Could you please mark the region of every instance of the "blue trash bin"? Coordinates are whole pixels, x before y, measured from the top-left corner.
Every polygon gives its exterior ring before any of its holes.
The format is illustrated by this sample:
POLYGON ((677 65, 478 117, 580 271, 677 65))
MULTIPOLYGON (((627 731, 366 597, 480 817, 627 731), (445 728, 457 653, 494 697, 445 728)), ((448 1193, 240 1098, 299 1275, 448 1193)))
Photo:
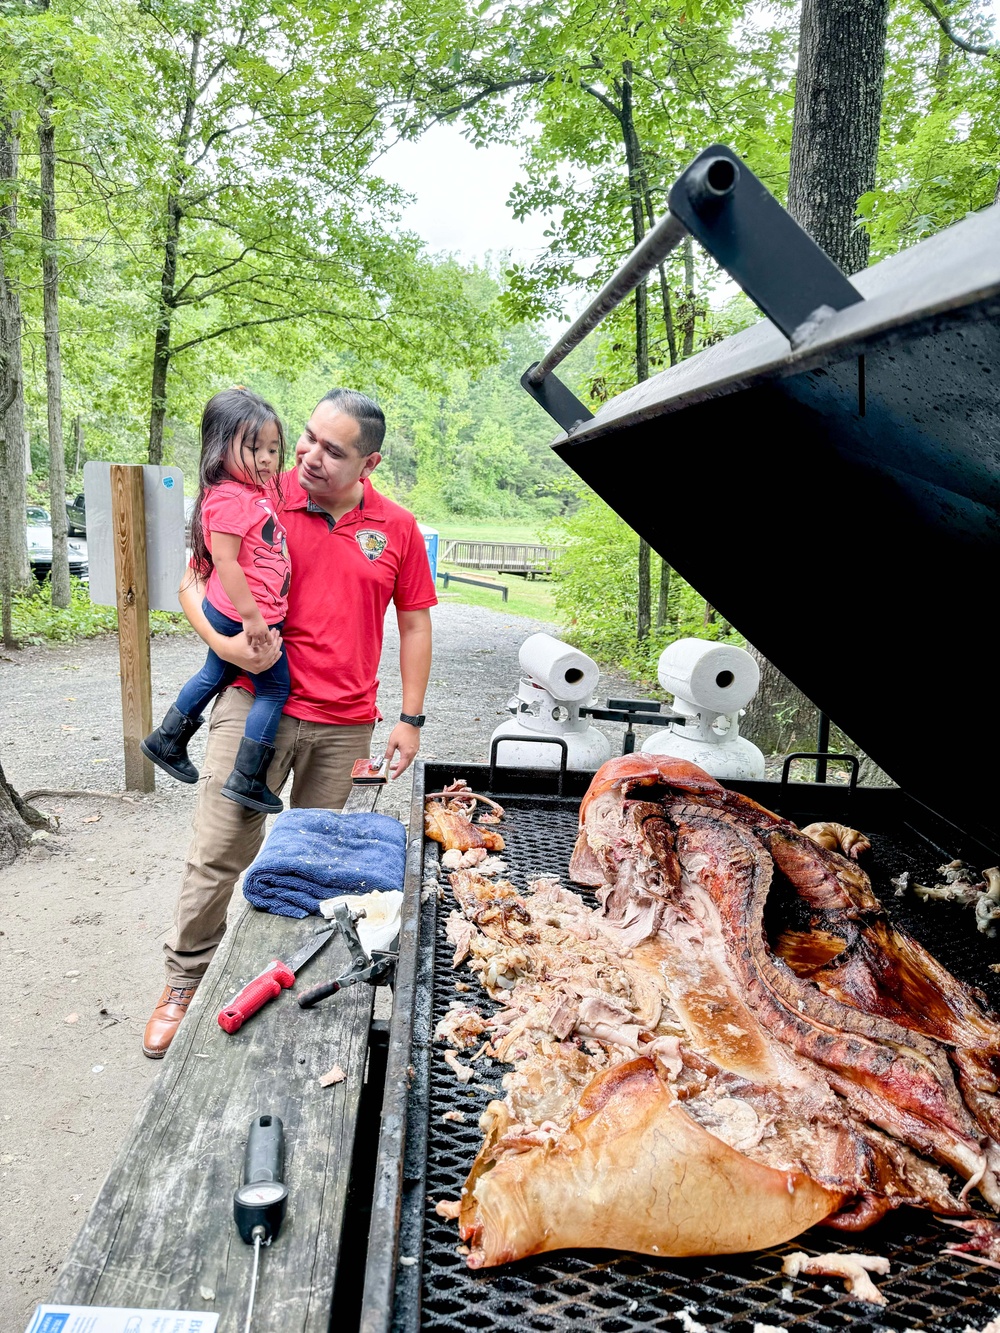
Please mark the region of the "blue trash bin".
POLYGON ((418 523, 418 527, 424 539, 425 548, 427 552, 432 579, 436 585, 439 541, 439 532, 422 524, 418 523))

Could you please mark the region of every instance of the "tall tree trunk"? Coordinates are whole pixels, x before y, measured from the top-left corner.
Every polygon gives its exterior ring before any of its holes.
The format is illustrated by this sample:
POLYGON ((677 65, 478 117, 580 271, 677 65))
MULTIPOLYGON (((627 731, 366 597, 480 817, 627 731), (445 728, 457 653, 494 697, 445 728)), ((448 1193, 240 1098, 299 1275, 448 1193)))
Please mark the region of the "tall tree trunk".
POLYGON ((857 198, 874 188, 883 92, 886 28, 889 0, 803 0, 788 191, 789 212, 848 275, 867 267, 869 247, 868 233, 855 225, 857 198))
MULTIPOLYGON (((166 390, 170 356, 170 345, 172 310, 163 298, 165 292, 172 291, 172 285, 176 272, 176 260, 172 265, 172 273, 167 271, 169 256, 168 251, 161 280, 161 301, 155 333, 151 389, 151 404, 148 455, 148 463, 158 465, 162 463, 164 430, 167 403, 166 390)), ((176 251, 176 237, 172 248, 176 251)))
MULTIPOLYGON (((16 527, 13 516, 10 492, 14 489, 12 482, 12 460, 7 446, 8 414, 17 392, 17 381, 14 377, 9 332, 9 297, 5 270, 3 245, 0 237, 0 633, 4 647, 11 648, 17 646, 13 636, 12 615, 14 548, 16 527)), ((22 463, 21 481, 23 486, 23 453, 18 451, 18 458, 22 463)), ((0 137, 0 155, 3 150, 3 141, 0 137)), ((0 135, 3 128, 0 122, 0 135)))
POLYGON ((668 348, 669 364, 673 367, 677 362, 678 358, 675 327, 670 289, 665 267, 661 264, 658 269, 661 299, 661 305, 668 348))
POLYGON ((694 346, 695 320, 695 270, 693 244, 691 237, 686 235, 682 245, 685 289, 685 317, 683 323, 682 357, 686 358, 692 355, 694 346))
POLYGON ((740 732, 760 748, 765 755, 787 752, 793 748, 809 751, 815 749, 818 713, 811 701, 751 645, 746 647, 758 664, 761 674, 759 690, 747 707, 746 715, 740 722, 740 732))
POLYGON ((637 639, 641 644, 648 638, 651 625, 651 548, 648 542, 640 536, 638 558, 637 639))
POLYGON ((51 70, 39 114, 38 134, 40 162, 44 335, 46 358, 46 379, 49 450, 49 487, 52 541, 51 593, 53 607, 70 607, 70 585, 66 498, 65 458, 62 422, 60 335, 59 331, 57 229, 55 190, 55 146, 51 112, 51 70))
POLYGON ((153 355, 148 461, 152 464, 162 464, 164 428, 167 405, 167 383, 171 354, 171 336, 175 299, 179 240, 184 213, 183 192, 188 172, 187 153, 191 140, 192 127, 197 100, 197 84, 202 34, 196 31, 191 38, 187 88, 176 148, 176 165, 171 189, 167 197, 163 256, 153 355))
POLYGON ((19 293, 6 261, 6 253, 17 222, 16 184, 18 173, 19 142, 15 123, 0 114, 0 182, 5 188, 0 200, 0 594, 3 641, 6 646, 15 646, 11 624, 11 593, 27 587, 31 578, 28 558, 25 519, 26 493, 25 470, 23 377, 21 343, 21 314, 19 293))
MULTIPOLYGON (((660 264, 658 268, 662 315, 664 322, 670 365, 676 364, 678 357, 671 294, 665 264, 660 264)), ((652 229, 657 221, 643 156, 640 146, 637 141, 635 146, 639 176, 648 228, 652 229)))
POLYGON ((671 566, 661 557, 659 586, 658 593, 656 619, 655 623, 658 630, 667 623, 670 584, 672 571, 671 566))
MULTIPOLYGON (((626 159, 630 207, 633 227, 633 243, 638 246, 645 234, 644 205, 641 154, 634 124, 632 104, 631 63, 627 61, 623 63, 623 76, 620 90, 621 120, 626 159)), ((651 624, 651 547, 640 536, 638 560, 638 588, 636 634, 640 644, 648 638, 651 624)), ((641 281, 635 291, 635 361, 636 383, 644 382, 649 376, 648 297, 645 281, 641 281)))
MULTIPOLYGON (((869 236, 855 225, 857 198, 874 187, 881 113, 888 0, 803 0, 789 180, 788 205, 790 213, 849 275, 867 266, 869 236)), ((772 664, 751 648, 761 669, 761 687, 748 709, 741 731, 767 754, 790 746, 814 749, 817 723, 816 707, 772 664)))
POLYGON ((32 827, 47 829, 53 826, 49 818, 25 802, 10 785, 0 763, 0 867, 9 864, 30 843, 32 827))

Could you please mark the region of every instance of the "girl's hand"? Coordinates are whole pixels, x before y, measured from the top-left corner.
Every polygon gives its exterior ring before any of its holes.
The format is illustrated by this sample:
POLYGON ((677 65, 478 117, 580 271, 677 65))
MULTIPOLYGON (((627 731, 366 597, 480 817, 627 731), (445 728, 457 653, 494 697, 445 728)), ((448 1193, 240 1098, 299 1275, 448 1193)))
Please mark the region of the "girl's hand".
POLYGON ((257 616, 243 619, 244 634, 251 649, 258 651, 263 649, 269 644, 270 632, 263 618, 258 611, 257 616))
POLYGON ((257 674, 270 668, 277 662, 281 654, 282 641, 278 629, 270 629, 266 646, 261 649, 251 648, 244 633, 229 638, 217 634, 210 645, 223 660, 250 674, 257 674))

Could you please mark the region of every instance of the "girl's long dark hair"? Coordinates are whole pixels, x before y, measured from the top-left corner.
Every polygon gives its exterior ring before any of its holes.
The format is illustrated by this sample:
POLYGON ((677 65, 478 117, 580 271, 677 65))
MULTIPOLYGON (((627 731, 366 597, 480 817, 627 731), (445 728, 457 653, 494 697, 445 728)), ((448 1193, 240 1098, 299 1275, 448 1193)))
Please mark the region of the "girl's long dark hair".
MULTIPOLYGON (((281 423, 274 406, 244 387, 222 390, 211 398, 204 409, 200 428, 201 450, 199 473, 199 489, 192 516, 191 531, 191 548, 194 567, 200 577, 207 577, 214 563, 205 541, 201 518, 203 496, 207 488, 231 478, 225 467, 226 456, 237 433, 242 432, 241 443, 244 457, 248 452, 252 460, 260 428, 272 421, 277 428, 279 444, 279 474, 285 467, 285 439, 281 423)), ((258 483, 264 484, 253 462, 258 483)), ((280 480, 276 479, 275 483, 280 500, 280 480)))

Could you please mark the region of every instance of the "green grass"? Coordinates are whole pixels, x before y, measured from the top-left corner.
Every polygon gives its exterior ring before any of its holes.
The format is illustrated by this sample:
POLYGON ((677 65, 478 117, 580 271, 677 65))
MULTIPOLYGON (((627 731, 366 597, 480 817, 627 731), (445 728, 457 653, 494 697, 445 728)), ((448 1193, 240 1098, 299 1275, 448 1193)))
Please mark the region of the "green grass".
POLYGON ((446 593, 439 578, 437 587, 441 602, 484 607, 513 615, 555 621, 555 612, 552 581, 548 579, 527 580, 519 575, 498 575, 496 571, 469 569, 442 563, 440 557, 448 540, 460 540, 544 544, 545 519, 532 523, 496 520, 463 523, 446 520, 434 525, 440 531, 438 570, 496 583, 509 589, 506 605, 498 592, 451 582, 446 593))
POLYGON ((438 565, 439 573, 444 571, 472 578, 493 581, 508 588, 508 602, 504 603, 499 592, 452 582, 445 591, 441 578, 437 583, 437 592, 440 602, 484 607, 507 614, 551 621, 556 619, 552 581, 547 579, 528 580, 516 575, 507 575, 501 578, 491 571, 468 570, 449 565, 438 565))

